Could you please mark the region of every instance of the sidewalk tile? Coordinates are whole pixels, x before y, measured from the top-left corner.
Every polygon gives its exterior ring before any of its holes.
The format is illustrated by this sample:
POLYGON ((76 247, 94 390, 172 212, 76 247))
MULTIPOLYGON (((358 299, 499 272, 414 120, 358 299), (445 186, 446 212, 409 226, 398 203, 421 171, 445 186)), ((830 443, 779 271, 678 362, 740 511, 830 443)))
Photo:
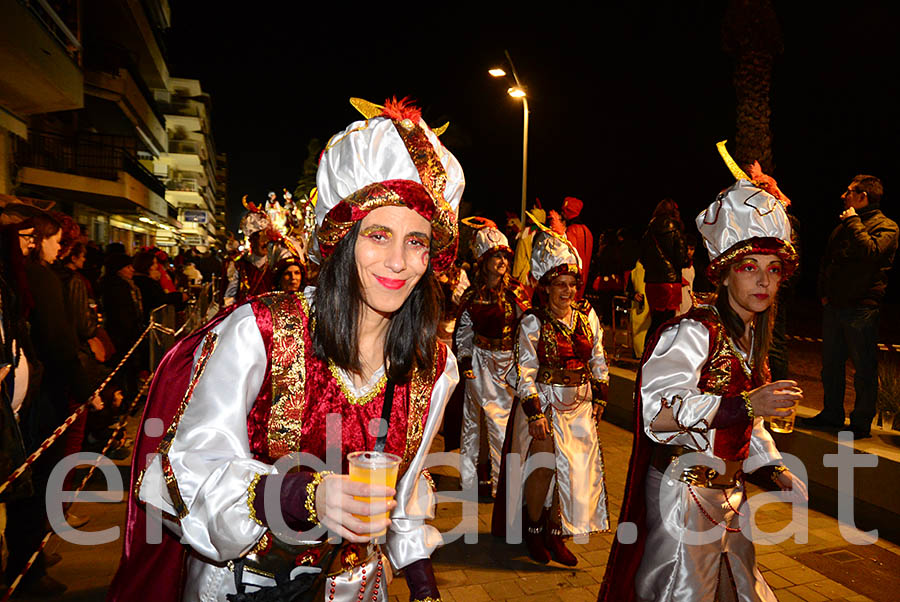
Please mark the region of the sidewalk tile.
POLYGON ((537 574, 521 578, 519 583, 523 591, 529 595, 558 589, 566 583, 563 575, 550 573, 544 574, 537 574))
POLYGON ((856 595, 856 592, 830 579, 825 579, 827 580, 812 582, 807 584, 808 587, 830 599, 841 598, 847 598, 856 595))
POLYGON ((462 602, 491 602, 492 600, 491 596, 483 589, 481 585, 469 585, 450 588, 447 591, 452 594, 455 600, 462 602))
POLYGON ((774 552, 757 556, 757 563, 770 570, 775 570, 799 564, 797 561, 780 552, 774 552))
POLYGON ((489 594, 492 600, 502 600, 513 599, 518 600, 526 594, 519 585, 517 579, 507 579, 507 580, 491 582, 482 584, 483 589, 489 594))
POLYGON ((778 602, 804 602, 804 599, 800 597, 788 590, 779 590, 777 593, 777 598, 778 602))
POLYGON ((778 575, 797 585, 818 581, 825 579, 823 575, 812 569, 802 565, 783 568, 775 571, 778 575))
POLYGON ((565 575, 565 580, 568 586, 575 588, 584 587, 592 587, 601 583, 587 570, 574 570, 565 575))
POLYGON ((794 585, 794 584, 773 572, 769 571, 765 571, 761 573, 768 584, 773 589, 780 589, 787 588, 794 585))
POLYGON ((788 589, 788 591, 794 594, 807 602, 823 602, 829 600, 829 598, 813 590, 809 587, 805 585, 798 585, 788 589))

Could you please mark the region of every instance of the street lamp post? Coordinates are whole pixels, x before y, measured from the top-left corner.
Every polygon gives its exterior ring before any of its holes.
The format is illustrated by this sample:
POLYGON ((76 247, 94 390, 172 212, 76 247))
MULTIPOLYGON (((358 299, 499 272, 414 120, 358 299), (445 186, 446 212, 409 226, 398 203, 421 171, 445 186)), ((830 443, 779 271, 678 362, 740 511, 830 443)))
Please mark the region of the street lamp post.
MULTIPOLYGON (((522 179, 521 202, 520 219, 524 228, 525 223, 525 218, 527 191, 527 174, 528 140, 529 112, 527 96, 524 87, 519 79, 511 57, 507 49, 505 54, 511 69, 512 75, 516 85, 511 87, 506 91, 511 97, 522 100, 523 110, 523 133, 522 156, 522 179)), ((496 67, 489 70, 489 74, 495 77, 506 77, 506 72, 501 68, 496 67)))

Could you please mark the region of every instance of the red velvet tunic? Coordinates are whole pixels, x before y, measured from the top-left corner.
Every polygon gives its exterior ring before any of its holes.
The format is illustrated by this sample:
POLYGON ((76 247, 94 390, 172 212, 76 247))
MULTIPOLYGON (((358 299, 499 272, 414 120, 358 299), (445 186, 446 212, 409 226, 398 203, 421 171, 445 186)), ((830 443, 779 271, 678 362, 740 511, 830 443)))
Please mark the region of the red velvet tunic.
POLYGON ((578 371, 586 369, 593 353, 592 333, 588 320, 589 307, 586 301, 577 303, 573 310, 574 314, 573 327, 571 331, 563 328, 559 321, 552 317, 545 308, 529 310, 538 315, 541 321, 541 334, 537 348, 537 352, 541 367, 546 367, 554 369, 578 371))
POLYGON ((518 319, 516 310, 525 311, 530 305, 529 295, 522 285, 511 278, 508 286, 501 287, 501 292, 472 285, 464 294, 460 302, 460 315, 467 310, 472 320, 475 336, 498 341, 500 349, 513 350, 518 319))
MULTIPOLYGON (((248 431, 251 451, 257 459, 270 463, 291 452, 305 452, 323 460, 326 455, 326 442, 339 440, 337 433, 329 433, 326 418, 330 413, 341 416, 340 455, 346 473, 346 456, 349 452, 374 449, 375 438, 370 431, 369 422, 381 417, 385 389, 363 404, 352 404, 326 362, 314 355, 310 326, 309 308, 304 295, 266 295, 250 302, 270 360, 259 395, 248 417, 248 431)), ((401 476, 420 445, 434 386, 446 361, 447 351, 445 345, 440 345, 431 374, 414 372, 411 382, 396 385, 385 450, 402 457, 401 476)))

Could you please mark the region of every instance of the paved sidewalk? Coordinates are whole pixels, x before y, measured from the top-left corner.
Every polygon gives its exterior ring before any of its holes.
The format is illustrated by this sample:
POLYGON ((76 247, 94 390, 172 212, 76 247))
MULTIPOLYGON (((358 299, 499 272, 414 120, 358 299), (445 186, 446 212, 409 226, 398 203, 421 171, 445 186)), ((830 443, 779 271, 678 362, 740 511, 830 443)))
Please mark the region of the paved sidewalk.
MULTIPOLYGON (((584 545, 568 544, 580 559, 574 570, 554 564, 540 566, 528 559, 523 545, 509 545, 489 534, 491 504, 480 504, 478 544, 471 545, 457 542, 439 549, 433 558, 444 602, 477 602, 502 600, 594 602, 603 576, 613 534, 595 535, 584 545)), ((900 547, 882 540, 871 546, 850 546, 840 536, 837 520, 814 511, 809 511, 809 542, 801 545, 790 540, 777 545, 758 546, 759 562, 768 581, 782 602, 840 600, 888 602, 896 600, 900 591, 900 547)), ((69 586, 69 591, 59 599, 67 602, 101 602, 118 562, 121 540, 94 547, 74 546, 54 537, 48 547, 62 555, 62 561, 48 571, 52 576, 69 586)), ((631 433, 605 422, 599 428, 603 448, 611 516, 614 522, 619 515, 631 445, 631 433)), ((123 524, 125 503, 79 503, 73 509, 78 514, 92 517, 85 530, 98 530, 123 524)), ((760 527, 771 533, 788 524, 790 508, 783 504, 774 504, 760 510, 760 527)), ((446 532, 459 522, 459 504, 443 504, 438 508, 435 526, 446 532)), ((408 594, 404 578, 398 576, 390 586, 391 602, 407 602, 408 594)), ((434 475, 440 490, 457 489, 457 478, 444 473, 436 470, 434 475)), ((751 496, 760 491, 751 487, 751 496)), ((102 487, 102 478, 94 484, 102 487)))

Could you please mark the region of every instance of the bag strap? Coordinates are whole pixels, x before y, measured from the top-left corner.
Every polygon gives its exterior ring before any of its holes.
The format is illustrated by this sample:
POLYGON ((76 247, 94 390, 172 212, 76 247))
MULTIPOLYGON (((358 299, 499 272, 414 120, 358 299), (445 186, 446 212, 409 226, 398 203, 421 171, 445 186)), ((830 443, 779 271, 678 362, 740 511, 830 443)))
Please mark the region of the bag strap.
POLYGON ((374 451, 383 452, 385 448, 390 421, 390 417, 392 409, 395 385, 392 379, 388 379, 386 385, 381 417, 381 427, 374 447, 374 451))

